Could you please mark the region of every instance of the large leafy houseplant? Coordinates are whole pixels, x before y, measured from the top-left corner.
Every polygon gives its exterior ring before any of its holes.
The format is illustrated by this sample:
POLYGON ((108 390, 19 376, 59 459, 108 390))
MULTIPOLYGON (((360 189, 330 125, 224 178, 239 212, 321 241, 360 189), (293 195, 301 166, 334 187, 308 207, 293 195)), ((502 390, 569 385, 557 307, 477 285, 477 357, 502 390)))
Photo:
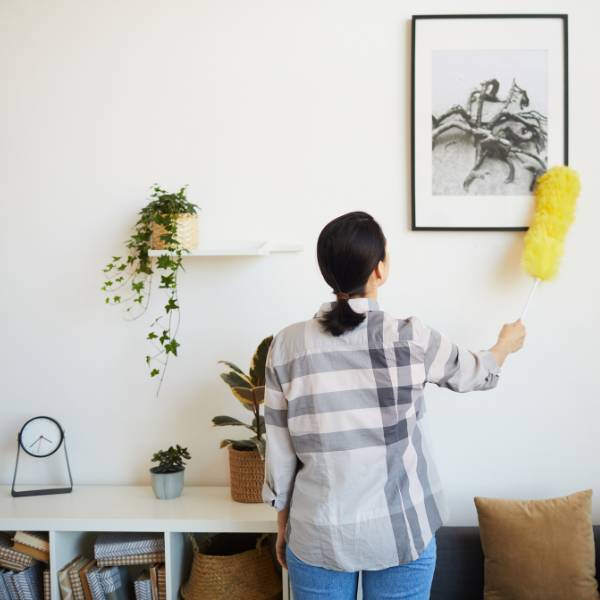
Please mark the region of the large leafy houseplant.
POLYGON ((147 339, 152 345, 152 351, 144 357, 151 377, 160 376, 157 394, 160 390, 170 356, 177 356, 179 344, 177 337, 180 321, 180 307, 178 298, 177 281, 178 272, 183 269, 182 258, 187 251, 179 238, 177 221, 180 215, 197 214, 197 206, 187 200, 185 186, 172 194, 154 184, 149 202, 140 212, 132 234, 125 244, 128 251, 126 256, 114 256, 104 269, 105 279, 102 288, 106 295, 105 304, 117 304, 126 306, 125 310, 129 320, 136 320, 145 313, 150 304, 153 276, 159 276, 158 288, 166 292, 166 300, 163 306, 163 312, 150 323, 147 339), (161 227, 162 254, 151 257, 153 229, 157 226, 161 227))
POLYGON ((248 429, 255 434, 247 439, 223 439, 219 447, 230 446, 237 450, 257 450, 264 461, 265 453, 265 429, 264 416, 260 414, 260 406, 264 403, 265 385, 265 370, 266 360, 273 336, 268 336, 260 342, 253 356, 248 373, 233 363, 226 361, 218 361, 227 366, 229 370, 221 374, 221 378, 230 388, 233 394, 247 410, 254 414, 250 424, 229 416, 215 416, 212 421, 215 426, 240 426, 248 429))

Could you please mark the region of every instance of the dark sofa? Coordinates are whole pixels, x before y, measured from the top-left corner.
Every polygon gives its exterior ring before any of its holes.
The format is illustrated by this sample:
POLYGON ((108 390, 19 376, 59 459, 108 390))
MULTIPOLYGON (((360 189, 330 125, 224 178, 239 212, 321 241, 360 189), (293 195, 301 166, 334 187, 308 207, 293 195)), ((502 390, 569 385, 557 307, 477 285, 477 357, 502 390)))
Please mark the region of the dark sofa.
MULTIPOLYGON (((481 547, 478 527, 441 527, 436 534, 437 548, 437 560, 432 589, 431 600, 483 600, 483 556, 481 547)), ((596 572, 600 574, 600 526, 594 526, 594 534, 596 550, 596 572)))

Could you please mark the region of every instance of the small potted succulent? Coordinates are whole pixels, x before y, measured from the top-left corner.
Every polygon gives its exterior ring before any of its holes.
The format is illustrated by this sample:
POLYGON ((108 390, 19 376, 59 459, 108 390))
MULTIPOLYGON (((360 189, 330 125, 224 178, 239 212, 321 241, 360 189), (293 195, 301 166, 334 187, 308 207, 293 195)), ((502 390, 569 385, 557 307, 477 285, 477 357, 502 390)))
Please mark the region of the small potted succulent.
POLYGON ((161 450, 155 453, 152 458, 151 461, 160 463, 150 469, 152 480, 152 486, 156 497, 163 500, 176 498, 180 496, 183 490, 185 465, 184 459, 189 460, 191 457, 187 449, 177 444, 175 447, 171 446, 166 450, 161 450))
POLYGON ((253 356, 249 370, 247 374, 235 364, 225 361, 218 361, 227 366, 229 370, 221 374, 221 378, 230 388, 233 394, 247 410, 253 414, 252 422, 247 423, 228 416, 215 416, 212 421, 215 426, 242 426, 255 434, 245 439, 223 439, 220 447, 228 447, 232 498, 236 501, 250 503, 262 502, 261 493, 264 479, 265 429, 264 416, 260 414, 260 406, 264 403, 265 383, 265 368, 266 360, 273 336, 269 336, 261 341, 253 356))

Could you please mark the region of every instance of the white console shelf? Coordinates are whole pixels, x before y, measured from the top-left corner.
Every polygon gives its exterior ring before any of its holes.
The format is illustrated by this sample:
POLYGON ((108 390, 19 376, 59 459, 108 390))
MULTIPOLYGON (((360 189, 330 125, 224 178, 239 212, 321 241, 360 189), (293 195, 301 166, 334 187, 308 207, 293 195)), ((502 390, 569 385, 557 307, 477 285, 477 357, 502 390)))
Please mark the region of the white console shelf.
MULTIPOLYGON (((167 600, 177 600, 180 587, 188 573, 191 559, 191 549, 185 533, 240 532, 273 533, 277 531, 276 512, 265 504, 245 504, 232 501, 228 487, 186 486, 180 498, 163 501, 155 499, 151 488, 144 486, 78 486, 69 494, 12 498, 9 486, 0 486, 0 531, 28 530, 49 532, 51 585, 52 600, 60 600, 57 572, 80 552, 92 556, 95 533, 103 531, 142 532, 162 532, 165 537, 165 553, 167 600)), ((283 569, 283 599, 289 599, 287 571, 283 569)))

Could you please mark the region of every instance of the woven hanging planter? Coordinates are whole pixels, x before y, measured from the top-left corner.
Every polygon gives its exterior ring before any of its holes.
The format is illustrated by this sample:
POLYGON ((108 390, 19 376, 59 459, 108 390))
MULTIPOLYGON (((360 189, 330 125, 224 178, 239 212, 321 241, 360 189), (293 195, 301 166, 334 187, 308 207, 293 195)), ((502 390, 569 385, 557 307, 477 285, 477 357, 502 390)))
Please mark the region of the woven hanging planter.
POLYGON ((195 538, 189 535, 193 550, 193 559, 188 581, 181 587, 180 594, 184 600, 277 600, 281 598, 282 590, 281 575, 267 534, 261 535, 257 540, 254 534, 218 534, 212 539, 207 548, 201 551, 195 538))
MULTIPOLYGON (((194 250, 198 245, 198 214, 185 213, 177 216, 176 219, 177 229, 176 238, 184 249, 189 250, 194 250)), ((165 234, 165 227, 159 224, 153 222, 152 227, 152 234, 150 244, 152 250, 160 250, 165 249, 166 245, 161 236, 165 234)))
POLYGON ((232 499, 238 502, 249 503, 260 503, 263 501, 261 496, 265 473, 264 466, 264 460, 262 460, 257 450, 247 450, 241 451, 229 446, 229 461, 230 467, 231 493, 232 499))

